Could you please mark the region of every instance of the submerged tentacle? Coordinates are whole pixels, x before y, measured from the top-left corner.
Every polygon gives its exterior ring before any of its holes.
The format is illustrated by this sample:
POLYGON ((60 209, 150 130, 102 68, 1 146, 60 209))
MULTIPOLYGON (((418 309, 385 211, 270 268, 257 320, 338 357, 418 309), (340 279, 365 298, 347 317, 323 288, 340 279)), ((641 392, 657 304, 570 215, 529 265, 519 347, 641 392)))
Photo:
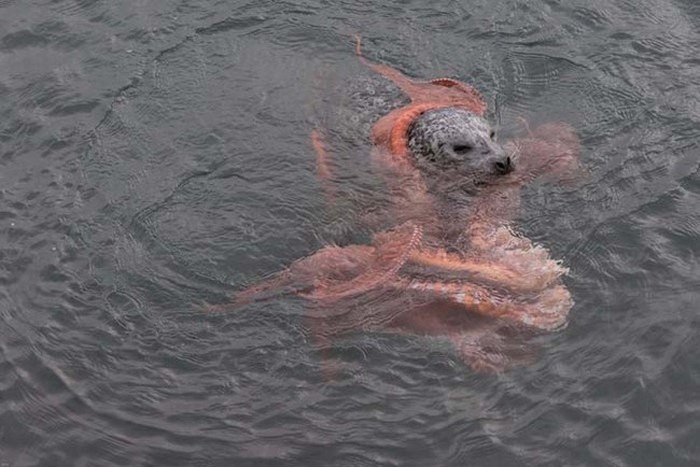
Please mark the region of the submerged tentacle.
POLYGON ((419 86, 416 82, 405 75, 400 71, 386 65, 374 63, 362 55, 361 37, 359 34, 355 36, 356 40, 356 47, 355 51, 357 56, 361 63, 377 73, 383 76, 391 81, 412 99, 417 92, 419 86))
POLYGON ((548 287, 561 275, 567 271, 552 261, 546 268, 541 267, 536 269, 521 261, 520 265, 515 261, 502 261, 509 253, 513 260, 517 260, 515 252, 506 252, 499 258, 462 258, 455 254, 451 254, 441 249, 432 251, 416 250, 411 254, 410 262, 419 265, 429 267, 438 272, 450 274, 453 280, 459 279, 459 274, 463 275, 462 279, 488 283, 520 293, 528 293, 540 291, 548 287))
POLYGON ((336 189, 332 178, 333 178, 332 172, 330 168, 330 159, 325 141, 321 132, 317 129, 313 129, 310 133, 310 138, 312 146, 316 154, 316 167, 317 175, 319 178, 326 202, 327 203, 332 203, 336 196, 336 189))
POLYGON ((294 278, 289 270, 284 270, 268 279, 252 285, 236 294, 233 304, 234 308, 246 305, 255 302, 265 301, 291 295, 295 295, 301 292, 305 287, 294 284, 294 278))
POLYGON ((361 63, 391 81, 410 97, 414 104, 423 103, 440 103, 443 107, 450 106, 458 106, 463 107, 479 115, 483 115, 487 107, 485 102, 476 89, 462 82, 449 78, 441 78, 425 81, 415 80, 408 77, 400 71, 386 65, 374 63, 363 56, 361 46, 361 37, 356 34, 356 54, 361 63))
POLYGON ((470 310, 485 316, 515 321, 530 326, 545 330, 551 330, 561 327, 565 322, 573 303, 570 294, 561 284, 539 293, 532 301, 517 300, 508 295, 498 294, 484 287, 475 284, 465 283, 449 283, 437 281, 426 281, 412 280, 400 285, 408 289, 433 295, 437 298, 445 299, 462 305, 470 310))
POLYGON ((396 238, 391 234, 384 234, 380 239, 380 244, 376 246, 377 254, 372 263, 379 264, 379 268, 371 267, 356 277, 346 281, 331 283, 320 282, 314 290, 300 295, 310 299, 326 301, 334 301, 368 292, 385 284, 393 278, 408 260, 412 252, 420 243, 422 239, 422 228, 418 225, 414 225, 408 240, 404 241, 401 237, 396 238), (399 247, 398 251, 394 251, 395 247, 399 247))

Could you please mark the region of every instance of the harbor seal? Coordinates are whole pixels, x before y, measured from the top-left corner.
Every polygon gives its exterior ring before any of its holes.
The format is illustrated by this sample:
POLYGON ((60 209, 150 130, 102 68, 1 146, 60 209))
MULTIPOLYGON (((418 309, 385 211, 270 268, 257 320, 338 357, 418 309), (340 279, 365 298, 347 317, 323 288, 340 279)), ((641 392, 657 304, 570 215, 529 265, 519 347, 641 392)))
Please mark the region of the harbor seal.
MULTIPOLYGON (((333 338, 352 330, 401 332, 447 338, 469 366, 476 369, 503 370, 510 360, 486 349, 494 334, 475 333, 474 317, 548 332, 563 327, 574 300, 560 278, 568 271, 543 248, 515 233, 511 222, 518 208, 520 188, 526 183, 545 176, 564 178, 578 171, 579 138, 567 124, 547 124, 505 145, 498 143, 494 129, 485 118, 486 104, 474 87, 448 77, 424 81, 412 80, 396 69, 364 59, 358 37, 356 54, 362 63, 397 86, 411 100, 378 117, 371 130, 372 155, 392 195, 391 227, 375 233, 371 242, 365 245, 329 246, 293 263, 289 268, 270 279, 244 289, 236 296, 237 305, 289 294, 307 299, 311 333, 322 350, 329 347, 333 338)), ((310 132, 319 177, 330 194, 334 182, 331 153, 321 128, 315 128, 310 132)))

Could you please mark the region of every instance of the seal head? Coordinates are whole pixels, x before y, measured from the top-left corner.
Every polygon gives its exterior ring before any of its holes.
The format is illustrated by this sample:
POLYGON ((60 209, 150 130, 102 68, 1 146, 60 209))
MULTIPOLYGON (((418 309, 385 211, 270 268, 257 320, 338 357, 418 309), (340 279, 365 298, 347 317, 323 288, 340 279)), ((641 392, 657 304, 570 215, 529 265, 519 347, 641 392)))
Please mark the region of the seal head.
POLYGON ((422 114, 413 121, 408 130, 408 147, 416 167, 427 175, 436 175, 448 172, 456 172, 460 175, 469 176, 477 183, 486 181, 490 178, 506 175, 514 169, 514 162, 495 140, 495 131, 487 120, 465 109, 449 107, 426 112, 422 114))

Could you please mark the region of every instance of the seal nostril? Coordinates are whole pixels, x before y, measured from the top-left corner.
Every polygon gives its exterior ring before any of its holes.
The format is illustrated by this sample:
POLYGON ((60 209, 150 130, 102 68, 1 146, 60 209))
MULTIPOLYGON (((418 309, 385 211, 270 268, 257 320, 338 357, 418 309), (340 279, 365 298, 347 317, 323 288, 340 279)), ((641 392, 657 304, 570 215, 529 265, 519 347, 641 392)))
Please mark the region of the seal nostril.
POLYGON ((506 157, 505 159, 495 162, 494 166, 496 170, 499 174, 505 174, 509 173, 512 169, 512 162, 510 157, 506 157))

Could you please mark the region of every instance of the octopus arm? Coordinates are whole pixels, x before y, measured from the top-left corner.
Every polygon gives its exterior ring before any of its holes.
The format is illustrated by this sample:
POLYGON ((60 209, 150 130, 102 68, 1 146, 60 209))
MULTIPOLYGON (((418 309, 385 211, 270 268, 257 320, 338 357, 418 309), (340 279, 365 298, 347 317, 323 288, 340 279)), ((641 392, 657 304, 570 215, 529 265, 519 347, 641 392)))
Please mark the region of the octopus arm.
POLYGON ((400 315, 385 327, 384 332, 391 332, 408 335, 419 335, 449 342, 458 356, 470 367, 476 371, 493 372, 503 371, 516 365, 531 362, 537 351, 527 339, 532 333, 525 327, 510 325, 502 321, 482 317, 475 313, 465 312, 464 307, 460 304, 433 297, 430 302, 419 304, 410 311, 400 315))
POLYGON ((510 342, 501 337, 494 331, 489 332, 483 331, 479 334, 472 332, 454 332, 449 334, 448 338, 457 353, 467 365, 477 372, 501 372, 518 365, 533 363, 536 356, 538 349, 530 343, 510 342))
POLYGON ((449 335, 448 338, 457 353, 466 365, 476 372, 492 373, 505 371, 510 365, 510 362, 507 356, 502 353, 494 351, 487 351, 480 342, 462 334, 455 333, 449 335))
POLYGON ((375 252, 374 247, 361 245, 353 245, 345 247, 327 246, 307 257, 297 260, 288 268, 267 279, 252 285, 239 292, 234 301, 235 305, 240 306, 253 302, 277 298, 286 295, 302 295, 313 294, 325 284, 337 283, 353 279, 362 273, 372 262, 375 252))
POLYGON ((525 138, 516 139, 511 146, 517 154, 518 180, 521 184, 537 179, 548 181, 571 182, 586 174, 579 162, 580 148, 580 141, 574 129, 569 125, 562 123, 550 123, 539 126, 525 138))
POLYGON ((548 267, 535 268, 528 262, 528 258, 519 258, 517 250, 501 255, 498 259, 480 258, 464 258, 441 251, 414 250, 410 256, 410 262, 429 267, 445 272, 458 273, 473 281, 484 282, 519 293, 527 293, 538 292, 550 286, 565 270, 553 261, 541 263, 548 267))
POLYGON ((526 301, 515 298, 508 294, 500 293, 476 284, 464 283, 450 283, 435 281, 410 280, 404 285, 406 289, 434 295, 436 299, 443 299, 463 306, 468 310, 484 316, 515 322, 543 330, 552 330, 560 327, 565 323, 569 311, 573 304, 570 294, 566 288, 561 285, 556 285, 545 290, 526 301))
POLYGON ((336 190, 330 165, 330 158, 325 138, 319 129, 313 129, 310 133, 310 140, 316 156, 316 171, 327 203, 332 203, 336 196, 336 190))
POLYGON ((420 226, 408 226, 395 231, 378 234, 375 238, 371 261, 366 261, 362 272, 350 279, 341 281, 335 280, 327 280, 321 277, 316 277, 316 286, 312 292, 303 294, 307 298, 320 301, 333 302, 353 296, 357 296, 383 286, 391 281, 408 259, 415 248, 420 244, 422 237, 422 230, 420 226))
POLYGON ((411 79, 398 70, 385 65, 372 62, 364 57, 361 50, 361 37, 356 35, 356 54, 361 62, 370 69, 388 79, 408 95, 414 103, 431 103, 440 107, 453 106, 460 106, 480 115, 484 114, 486 110, 486 103, 476 89, 465 83, 449 78, 439 78, 428 81, 420 81, 411 79))
POLYGON ((420 244, 422 237, 422 230, 420 226, 407 224, 390 231, 377 234, 372 245, 327 246, 307 257, 296 261, 287 269, 266 280, 248 287, 237 294, 235 302, 238 305, 275 298, 280 296, 296 294, 312 300, 330 303, 353 296, 359 295, 382 285, 391 279, 405 263, 413 250, 420 244))

